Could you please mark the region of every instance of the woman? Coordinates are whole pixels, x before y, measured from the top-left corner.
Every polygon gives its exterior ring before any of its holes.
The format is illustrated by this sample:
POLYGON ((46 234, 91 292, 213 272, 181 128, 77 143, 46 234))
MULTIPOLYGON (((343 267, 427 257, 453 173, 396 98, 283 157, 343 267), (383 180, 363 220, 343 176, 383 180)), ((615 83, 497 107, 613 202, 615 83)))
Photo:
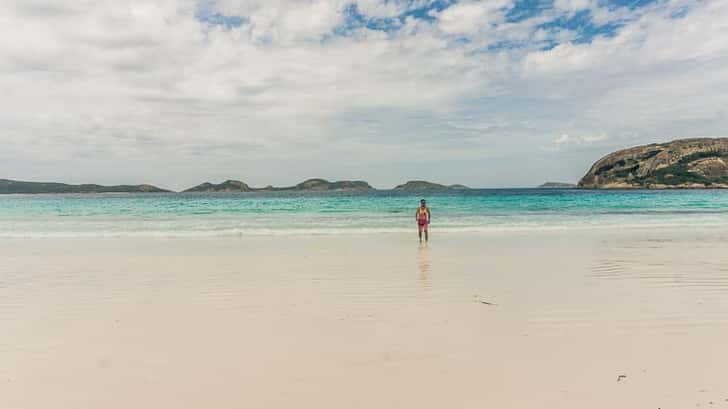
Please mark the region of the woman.
POLYGON ((431 218, 431 214, 429 208, 427 208, 425 199, 421 199, 420 203, 420 207, 416 210, 416 218, 418 229, 419 241, 422 242, 422 234, 424 230, 425 236, 425 241, 428 242, 428 226, 430 222, 431 218))

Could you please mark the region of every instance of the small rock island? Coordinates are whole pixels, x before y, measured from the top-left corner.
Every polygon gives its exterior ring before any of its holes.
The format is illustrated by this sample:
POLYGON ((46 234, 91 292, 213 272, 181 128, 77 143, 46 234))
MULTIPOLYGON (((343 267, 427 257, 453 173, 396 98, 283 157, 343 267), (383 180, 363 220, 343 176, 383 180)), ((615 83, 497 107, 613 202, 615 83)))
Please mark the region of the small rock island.
POLYGON ((656 189, 697 188, 728 188, 728 138, 698 138, 677 140, 670 142, 640 146, 614 152, 598 160, 580 181, 577 187, 589 189, 631 189, 635 188, 656 189))
POLYGON ((450 185, 445 185, 426 181, 418 180, 413 180, 397 186, 393 190, 405 190, 409 191, 422 190, 448 190, 469 189, 468 187, 460 184, 450 185))
POLYGON ((244 183, 240 181, 236 180, 227 180, 223 182, 218 184, 206 182, 188 189, 187 189, 182 192, 249 192, 254 190, 244 183))
POLYGON ((349 191, 374 190, 374 188, 365 181, 351 181, 347 180, 331 182, 324 179, 309 179, 292 187, 278 188, 268 188, 275 190, 313 191, 349 191))

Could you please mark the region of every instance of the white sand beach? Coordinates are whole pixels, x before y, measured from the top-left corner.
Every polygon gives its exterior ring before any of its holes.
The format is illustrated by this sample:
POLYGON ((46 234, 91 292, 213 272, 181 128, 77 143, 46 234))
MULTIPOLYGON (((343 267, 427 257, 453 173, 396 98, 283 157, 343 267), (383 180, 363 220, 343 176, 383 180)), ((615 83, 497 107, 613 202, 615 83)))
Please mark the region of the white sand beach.
POLYGON ((0 244, 0 409, 245 408, 621 408, 657 408, 728 407, 728 258, 726 233, 681 229, 604 231, 562 231, 497 234, 434 234, 431 244, 418 246, 415 236, 394 235, 374 236, 166 239, 139 238, 3 240, 0 244))

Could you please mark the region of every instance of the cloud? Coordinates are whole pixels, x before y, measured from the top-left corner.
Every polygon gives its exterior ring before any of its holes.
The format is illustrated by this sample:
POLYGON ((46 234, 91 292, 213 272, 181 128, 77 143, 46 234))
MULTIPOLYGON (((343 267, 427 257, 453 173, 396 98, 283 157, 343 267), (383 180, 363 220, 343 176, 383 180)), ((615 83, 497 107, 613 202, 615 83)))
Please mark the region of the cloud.
POLYGON ((588 149, 608 149, 669 138, 717 134, 728 125, 724 107, 728 105, 728 3, 717 0, 644 2, 631 7, 605 1, 563 0, 526 10, 510 1, 350 0, 178 0, 107 2, 78 1, 8 0, 0 3, 0 141, 6 149, 0 154, 7 176, 54 178, 59 172, 40 163, 71 161, 79 166, 65 166, 71 178, 83 181, 106 182, 157 172, 161 162, 168 171, 159 182, 175 188, 213 177, 240 177, 253 184, 292 183, 299 179, 281 164, 313 176, 367 178, 387 187, 412 170, 448 160, 447 174, 455 181, 488 186, 491 174, 510 174, 506 159, 498 172, 479 172, 472 162, 495 155, 517 159, 543 153, 542 146, 558 146, 553 155, 588 149))
POLYGON ((598 143, 603 142, 608 139, 606 135, 583 135, 571 136, 568 134, 561 134, 561 135, 553 139, 551 147, 557 149, 561 149, 566 146, 573 145, 579 146, 584 145, 592 145, 598 143))
POLYGON ((556 9, 565 11, 571 14, 583 10, 595 7, 598 7, 593 0, 554 0, 554 6, 556 9))
POLYGON ((486 2, 470 1, 462 2, 455 4, 436 14, 438 22, 438 28, 443 32, 447 34, 462 35, 472 35, 477 33, 482 30, 489 30, 494 23, 502 21, 504 17, 506 9, 511 2, 504 0, 494 0, 486 2))

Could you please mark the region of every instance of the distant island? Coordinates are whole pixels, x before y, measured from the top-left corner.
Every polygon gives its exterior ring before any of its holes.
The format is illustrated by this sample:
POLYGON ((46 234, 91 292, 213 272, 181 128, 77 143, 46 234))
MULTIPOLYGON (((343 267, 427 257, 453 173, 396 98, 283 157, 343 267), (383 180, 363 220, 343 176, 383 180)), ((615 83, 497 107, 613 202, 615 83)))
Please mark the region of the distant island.
POLYGON ((248 185, 240 181, 234 180, 228 180, 219 184, 215 184, 207 182, 201 184, 185 190, 182 192, 249 192, 254 190, 248 186, 248 185))
MULTIPOLYGON (((639 146, 617 151, 603 157, 594 163, 577 185, 559 182, 546 182, 538 188, 566 189, 570 188, 593 189, 674 189, 697 188, 728 188, 728 138, 696 138, 639 146)), ((207 182, 187 189, 182 192, 286 192, 367 191, 376 190, 366 181, 345 180, 332 182, 319 178, 313 178, 292 186, 284 187, 268 186, 256 189, 238 180, 227 180, 218 184, 207 182)), ((17 181, 0 178, 0 194, 71 193, 162 193, 171 191, 147 184, 106 186, 94 184, 74 184, 17 181)), ((412 180, 393 188, 400 191, 447 190, 470 189, 462 184, 445 185, 421 180, 412 180)))
POLYGON ((350 181, 346 180, 342 181, 331 182, 324 179, 314 178, 316 179, 309 179, 294 186, 286 187, 278 187, 268 186, 261 188, 253 188, 243 182, 235 180, 228 180, 220 184, 204 183, 200 185, 184 190, 184 192, 260 192, 283 191, 359 191, 374 190, 374 188, 366 182, 362 181, 350 181))
MULTIPOLYGON (((318 178, 313 179, 309 179, 296 185, 288 187, 280 187, 268 186, 261 188, 254 188, 238 180, 228 180, 219 184, 215 184, 207 182, 185 190, 182 192, 267 192, 290 191, 363 191, 376 190, 368 183, 364 181, 351 181, 347 180, 332 182, 318 178)), ((404 184, 396 186, 393 190, 408 190, 410 191, 421 190, 469 189, 468 187, 460 184, 450 185, 445 185, 424 181, 409 181, 404 184)))
POLYGON ((154 193, 169 192, 169 191, 150 185, 145 184, 139 185, 122 185, 106 186, 94 184, 87 184, 75 185, 60 183, 30 182, 0 179, 0 194, 28 194, 51 193, 154 193))
POLYGON ((453 190, 462 189, 469 189, 468 187, 460 184, 448 185, 444 185, 436 183, 425 181, 417 180, 409 181, 403 184, 396 186, 393 190, 408 190, 412 191, 417 190, 442 190, 449 189, 453 190))
POLYGON ((554 182, 547 182, 537 187, 543 189, 565 189, 576 188, 577 186, 578 185, 572 183, 554 182))
POLYGON ((728 188, 728 138, 698 138, 677 140, 671 142, 634 147, 612 153, 598 160, 578 183, 578 188, 597 189, 643 188, 650 189, 703 188, 728 188))
MULTIPOLYGON (((368 183, 364 181, 341 180, 332 182, 321 178, 312 178, 292 186, 284 187, 267 186, 259 188, 253 187, 241 181, 230 179, 218 184, 206 182, 184 190, 183 193, 201 193, 268 192, 315 192, 338 191, 370 191, 377 190, 368 183)), ((31 182, 0 179, 0 194, 22 193, 27 194, 66 193, 172 193, 172 191, 159 188, 148 184, 136 185, 124 185, 106 186, 94 184, 86 184, 76 185, 61 183, 31 182)), ((410 191, 423 190, 439 190, 470 189, 461 184, 445 185, 424 181, 410 181, 404 184, 397 186, 393 189, 410 191)))

